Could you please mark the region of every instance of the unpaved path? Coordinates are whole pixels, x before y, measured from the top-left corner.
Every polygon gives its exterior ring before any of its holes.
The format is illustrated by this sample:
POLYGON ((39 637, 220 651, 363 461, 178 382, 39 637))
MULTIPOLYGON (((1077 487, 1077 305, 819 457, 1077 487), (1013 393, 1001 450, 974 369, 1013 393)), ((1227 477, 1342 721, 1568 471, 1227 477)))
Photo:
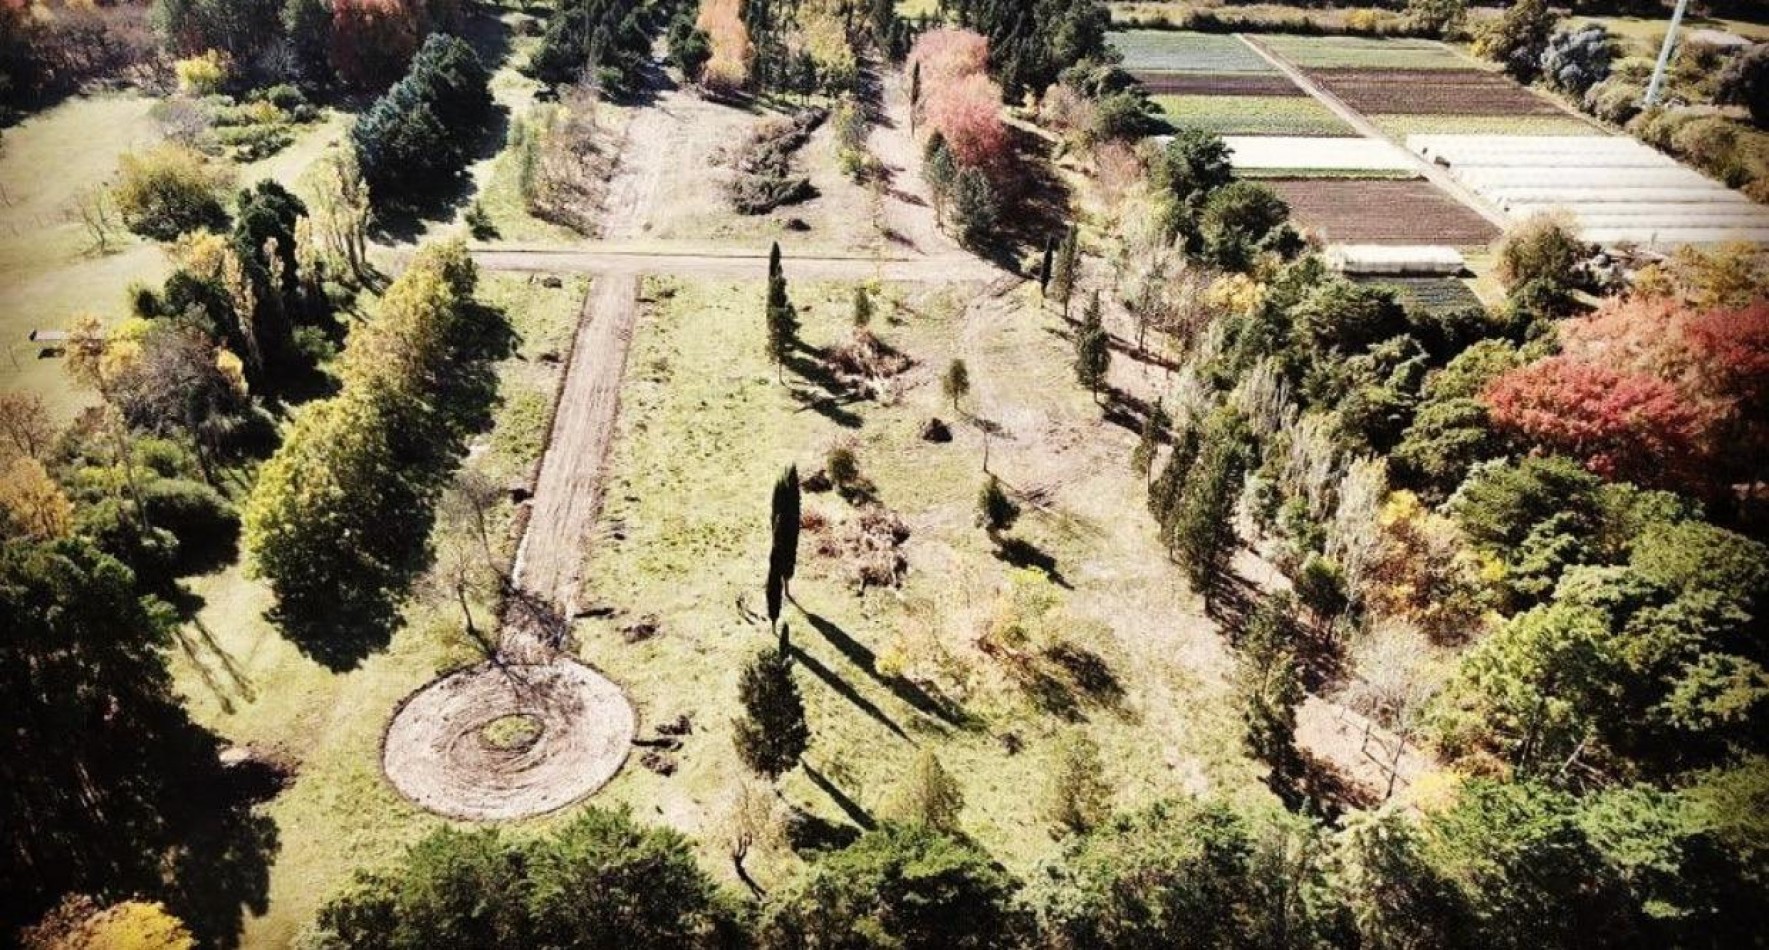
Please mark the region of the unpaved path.
POLYGON ((575 613, 584 557, 584 542, 594 525, 602 500, 602 471, 615 427, 622 376, 637 313, 637 277, 630 275, 604 275, 597 279, 586 301, 570 364, 570 370, 556 408, 552 437, 537 480, 528 523, 515 562, 514 583, 570 617, 575 613))
MULTIPOLYGON (((473 252, 474 261, 487 270, 548 273, 586 273, 630 278, 649 273, 663 273, 690 278, 760 279, 766 272, 768 248, 714 251, 696 244, 631 246, 612 243, 593 242, 572 246, 478 249, 473 252)), ((868 256, 834 253, 812 248, 799 248, 783 243, 782 253, 793 280, 855 280, 876 279, 914 283, 988 280, 1000 275, 995 268, 962 250, 933 256, 868 256)))
MULTIPOLYGON (((1353 128, 1361 136, 1381 141, 1389 141, 1388 137, 1362 114, 1316 83, 1303 71, 1249 35, 1237 33, 1239 39, 1308 94, 1353 128)), ((1411 160, 1411 168, 1436 186, 1502 229, 1510 223, 1504 213, 1453 178, 1442 168, 1405 148, 1405 142, 1399 142, 1402 149, 1411 160)))

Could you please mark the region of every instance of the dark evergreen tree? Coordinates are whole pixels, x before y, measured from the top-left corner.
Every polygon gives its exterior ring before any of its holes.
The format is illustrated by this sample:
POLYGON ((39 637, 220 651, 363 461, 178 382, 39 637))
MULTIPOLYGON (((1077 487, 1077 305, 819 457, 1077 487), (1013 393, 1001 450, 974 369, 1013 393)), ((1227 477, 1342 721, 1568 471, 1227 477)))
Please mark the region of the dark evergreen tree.
POLYGON ((1050 280, 1048 297, 1059 302, 1066 318, 1078 274, 1079 258, 1079 240, 1078 229, 1071 223, 1057 252, 1050 280))
POLYGON ((768 354, 782 374, 796 339, 797 325, 796 312, 789 298, 787 284, 782 265, 779 244, 775 241, 770 250, 768 286, 766 308, 768 354))
POLYGON ((796 466, 790 466, 777 481, 773 489, 771 519, 772 537, 769 565, 770 574, 778 576, 782 594, 790 597, 790 584, 795 572, 800 529, 801 495, 799 479, 796 466))
POLYGON ((453 180, 465 165, 469 146, 491 113, 489 75, 470 47, 457 37, 433 32, 418 51, 407 74, 370 107, 351 132, 363 178, 376 202, 402 202, 433 193, 453 180))
POLYGON ((1180 562, 1194 588, 1209 597, 1236 544, 1232 515, 1239 495, 1246 462, 1248 437, 1245 421, 1231 410, 1220 410, 1205 427, 1194 468, 1169 513, 1164 530, 1172 555, 1180 562))
POLYGON ((803 703, 791 674, 792 662, 787 652, 770 647, 754 656, 742 671, 739 686, 739 697, 745 713, 735 723, 735 744, 740 758, 749 770, 773 780, 794 767, 808 746, 810 738, 803 703))
POLYGON ((1103 325, 1100 295, 1095 290, 1085 311, 1083 320, 1075 335, 1075 371, 1079 382, 1088 388, 1097 400, 1100 391, 1106 384, 1111 355, 1108 335, 1103 325))

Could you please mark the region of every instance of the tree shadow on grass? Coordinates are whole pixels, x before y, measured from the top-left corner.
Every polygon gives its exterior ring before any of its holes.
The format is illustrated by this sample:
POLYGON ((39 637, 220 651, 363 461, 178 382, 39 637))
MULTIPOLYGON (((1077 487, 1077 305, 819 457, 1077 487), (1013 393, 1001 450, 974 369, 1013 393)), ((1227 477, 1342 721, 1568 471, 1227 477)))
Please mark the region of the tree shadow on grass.
POLYGON ((824 638, 850 661, 873 677, 876 681, 890 690, 895 696, 921 713, 955 727, 970 725, 971 719, 960 706, 943 697, 932 694, 917 684, 901 676, 885 676, 877 670, 875 653, 832 621, 801 608, 803 615, 824 638))
POLYGON ((1310 816, 1335 825, 1346 811, 1372 808, 1379 804, 1378 795, 1358 783, 1336 765, 1306 750, 1292 747, 1284 762, 1273 764, 1265 783, 1290 811, 1310 816))
POLYGON ((818 770, 807 764, 800 765, 807 778, 830 798, 854 824, 866 832, 877 828, 877 823, 866 810, 818 770))
POLYGON ((1055 558, 1031 542, 1014 536, 1002 535, 997 538, 992 554, 999 560, 1016 567, 1039 571, 1052 583, 1066 590, 1073 588, 1060 571, 1055 558))
POLYGON ((833 690, 900 738, 907 740, 908 736, 901 726, 876 704, 861 694, 838 674, 794 643, 789 647, 793 660, 815 675, 833 690))

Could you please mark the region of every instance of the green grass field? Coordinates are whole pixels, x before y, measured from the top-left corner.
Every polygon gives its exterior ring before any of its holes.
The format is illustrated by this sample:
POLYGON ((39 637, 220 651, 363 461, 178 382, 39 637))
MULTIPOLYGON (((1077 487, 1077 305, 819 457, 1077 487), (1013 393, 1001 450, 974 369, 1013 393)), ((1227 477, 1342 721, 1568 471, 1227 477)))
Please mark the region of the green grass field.
MULTIPOLYGON (((765 358, 761 284, 682 283, 656 278, 645 290, 658 303, 634 338, 602 523, 591 549, 586 590, 616 615, 579 624, 585 657, 623 686, 640 711, 641 731, 687 714, 695 727, 668 778, 631 763, 595 801, 630 804, 639 814, 700 835, 707 867, 728 876, 730 861, 716 850, 720 817, 742 773, 730 739, 738 670, 746 657, 772 641, 764 627, 743 618, 739 604, 760 610, 770 484, 788 463, 808 475, 835 441, 850 440, 878 498, 909 526, 907 575, 900 591, 854 592, 843 556, 818 552, 858 511, 833 493, 806 494, 804 508, 833 527, 806 531, 786 619, 802 656, 797 673, 814 735, 806 764, 781 781, 788 802, 826 821, 848 825, 877 812, 918 748, 932 748, 964 788, 963 827, 1009 866, 1023 873, 1057 848, 1038 815, 1049 747, 1065 729, 1084 729, 1099 743, 1121 806, 1208 787, 1232 795, 1262 795, 1235 738, 1236 720, 1222 679, 1220 645, 1192 598, 1175 582, 1147 518, 1124 517, 1123 504, 1142 489, 1126 464, 1132 434, 1100 422, 1100 411, 1072 379, 1070 347, 1023 297, 987 317, 960 318, 966 287, 907 293, 900 323, 882 302, 876 333, 917 362, 898 405, 846 401, 817 410, 792 397, 765 358), (992 470, 1013 489, 1042 489, 1046 510, 1028 508, 1012 532, 1050 557, 1061 583, 1001 563, 973 519, 983 454, 982 434, 941 396, 935 376, 958 354, 968 361, 975 391, 968 406, 1011 428, 993 442, 992 470), (976 638, 1001 618, 1024 620, 1037 690, 1016 685, 1005 664, 979 652, 976 638), (1083 696, 1048 657, 1059 642, 1099 661, 1113 687, 1083 696), (919 426, 932 414, 954 423, 955 441, 942 445, 921 440, 919 426), (619 630, 641 616, 655 619, 656 636, 630 644, 619 630), (943 697, 962 713, 943 717, 928 697, 943 697), (901 654, 914 681, 892 677, 901 654)), ((808 343, 827 345, 846 338, 850 286, 792 286, 808 343)), ((765 887, 795 858, 782 852, 751 863, 765 887)), ((789 371, 792 390, 816 389, 789 371)))
POLYGON ((1273 34, 1260 36, 1259 41, 1280 56, 1303 68, 1436 69, 1466 69, 1480 65, 1433 41, 1410 39, 1374 39, 1338 36, 1300 36, 1273 34))
POLYGON ((1606 135, 1600 127, 1572 116, 1489 116, 1404 114, 1400 115, 1372 115, 1367 118, 1386 135, 1404 144, 1406 136, 1417 134, 1530 135, 1606 135))
MULTIPOLYGON (((236 565, 223 572, 193 579, 188 586, 203 603, 195 621, 181 629, 172 653, 173 675, 195 719, 227 739, 289 764, 295 769, 296 781, 265 808, 278 827, 279 844, 270 874, 268 915, 246 920, 243 946, 287 946, 325 898, 358 868, 388 860, 441 820, 405 802, 384 779, 379 764, 380 736, 397 702, 439 672, 475 659, 457 608, 447 595, 419 586, 390 645, 350 672, 335 673, 305 657, 264 618, 271 594, 236 565)), ((558 370, 540 357, 568 349, 588 283, 580 277, 552 290, 525 276, 482 275, 479 300, 503 308, 519 338, 518 354, 498 366, 500 403, 494 428, 475 440, 474 464, 502 483, 527 471, 539 454, 558 370)), ((506 538, 513 509, 506 503, 495 509, 493 537, 506 538)))
POLYGON ((1153 97, 1168 120, 1177 126, 1204 129, 1224 135, 1287 135, 1320 136, 1353 135, 1354 131, 1313 98, 1292 96, 1219 96, 1188 95, 1153 97))
POLYGON ((1275 73, 1273 67, 1238 38, 1230 35, 1167 31, 1128 31, 1108 34, 1108 42, 1124 55, 1123 69, 1133 70, 1226 73, 1275 73))

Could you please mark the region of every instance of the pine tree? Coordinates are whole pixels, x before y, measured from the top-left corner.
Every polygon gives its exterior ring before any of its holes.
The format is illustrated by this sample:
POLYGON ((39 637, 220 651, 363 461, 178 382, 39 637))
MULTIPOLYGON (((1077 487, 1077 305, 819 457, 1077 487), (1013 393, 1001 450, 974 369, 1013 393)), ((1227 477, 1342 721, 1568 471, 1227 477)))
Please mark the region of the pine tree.
POLYGON ((1131 462, 1133 470, 1148 483, 1153 469, 1153 463, 1162 438, 1172 423, 1161 402, 1157 401, 1145 416, 1138 443, 1132 455, 1131 462))
POLYGON ((963 806, 963 795, 957 783, 945 769, 931 750, 923 748, 919 753, 913 765, 887 803, 885 809, 887 817, 905 824, 924 826, 950 835, 960 832, 959 819, 963 806))
POLYGON ((772 541, 769 563, 770 576, 777 577, 782 596, 790 596, 790 584, 795 572, 800 527, 801 501, 800 485, 796 466, 789 466, 775 484, 772 497, 771 516, 772 541))
POLYGON ((1044 244, 1039 271, 1039 283, 1041 295, 1048 296, 1049 285, 1051 281, 1055 254, 1055 242, 1054 238, 1047 237, 1044 244))
POLYGON ((936 212, 937 223, 941 223, 946 203, 957 181, 960 169, 942 133, 936 130, 929 139, 924 153, 923 176, 931 190, 936 212))
POLYGON ((1174 433, 1172 450, 1158 477, 1150 484, 1148 504, 1151 513, 1162 530, 1163 540, 1171 551, 1172 543, 1168 535, 1172 520, 1171 516, 1187 482, 1197 458, 1200 440, 1196 428, 1188 422, 1174 433))
POLYGON ((795 311, 788 295, 787 284, 782 265, 779 245, 775 241, 770 250, 768 286, 766 309, 769 354, 782 374, 796 337, 797 323, 795 311))
POLYGON ((734 724, 736 749, 744 765, 759 775, 775 779, 795 766, 808 746, 809 734, 803 703, 791 674, 791 660, 787 653, 776 647, 758 652, 745 667, 740 677, 739 692, 744 714, 734 724))
POLYGON ((1020 513, 1019 506, 1008 496, 995 476, 991 475, 985 482, 979 494, 977 522, 992 536, 1001 531, 1009 529, 1020 513))
POLYGON ((1076 357, 1075 366, 1078 381, 1089 389, 1096 399, 1107 378, 1111 356, 1108 336, 1104 328, 1099 293, 1095 291, 1085 312, 1083 321, 1075 336, 1076 357))
POLYGON ((1246 742, 1251 752, 1282 775, 1294 757, 1294 737, 1297 709, 1304 697, 1295 648, 1297 634, 1293 603, 1287 595, 1277 595, 1258 604, 1242 633, 1235 680, 1241 701, 1246 742))
POLYGON ((919 60, 913 64, 911 71, 909 93, 911 109, 910 115, 911 125, 911 133, 914 134, 916 122, 920 109, 922 89, 921 65, 919 60))
POLYGON ((1067 317, 1069 304, 1073 293, 1079 260, 1079 241, 1077 228, 1072 224, 1066 232, 1057 253, 1049 284, 1050 291, 1048 296, 1058 301, 1062 308, 1063 315, 1067 317))
POLYGON ((1058 833, 1084 834, 1104 821, 1110 814, 1111 790, 1104 779, 1099 747, 1084 733, 1077 730, 1064 740, 1057 750, 1050 775, 1044 810, 1046 818, 1058 833))
POLYGON ((942 379, 943 393, 951 400, 955 414, 959 410, 959 403, 970 391, 970 380, 966 363, 961 359, 953 359, 942 379))
POLYGON ((1202 438, 1195 467, 1169 514, 1169 521, 1164 527, 1172 555, 1180 562, 1194 587, 1208 597, 1234 547, 1235 533, 1231 518, 1239 493, 1245 463, 1247 435, 1245 422, 1234 412, 1223 410, 1211 421, 1202 438))

